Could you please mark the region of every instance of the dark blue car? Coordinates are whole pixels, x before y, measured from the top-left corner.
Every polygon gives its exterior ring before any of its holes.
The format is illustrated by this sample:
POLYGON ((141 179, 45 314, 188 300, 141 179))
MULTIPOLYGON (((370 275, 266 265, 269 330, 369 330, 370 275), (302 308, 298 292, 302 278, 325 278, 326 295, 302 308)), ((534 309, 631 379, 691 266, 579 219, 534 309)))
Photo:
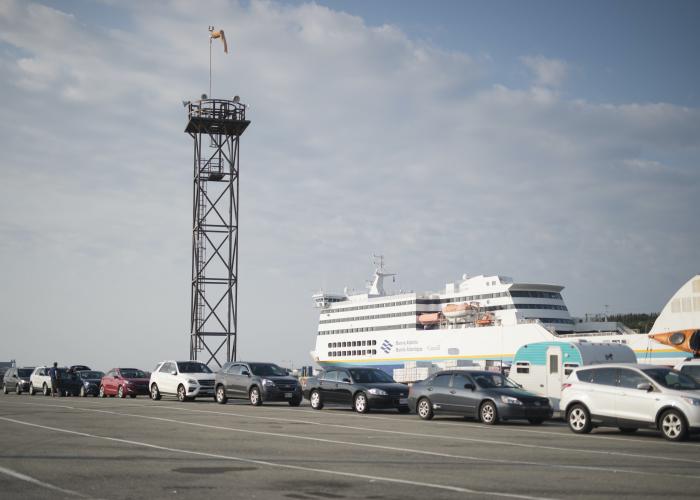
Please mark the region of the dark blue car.
POLYGON ((425 420, 431 420, 435 414, 454 414, 477 419, 486 424, 492 425, 504 420, 527 420, 534 425, 540 424, 545 420, 551 418, 553 412, 549 400, 524 390, 518 385, 499 373, 486 371, 466 370, 440 371, 425 380, 414 384, 411 388, 408 400, 409 407, 425 420))
POLYGON ((83 371, 78 371, 77 374, 81 381, 82 385, 79 392, 79 396, 86 397, 87 395, 98 396, 99 391, 100 382, 105 372, 88 370, 83 371))

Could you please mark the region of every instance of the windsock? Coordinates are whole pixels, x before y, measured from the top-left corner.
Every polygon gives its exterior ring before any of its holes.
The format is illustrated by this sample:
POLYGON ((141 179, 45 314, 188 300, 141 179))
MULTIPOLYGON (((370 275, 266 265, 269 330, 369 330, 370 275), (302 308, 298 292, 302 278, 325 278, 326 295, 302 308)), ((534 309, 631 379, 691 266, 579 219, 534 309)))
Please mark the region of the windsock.
POLYGON ((228 50, 227 41, 225 37, 225 34, 223 29, 222 29, 214 31, 210 31, 210 38, 213 39, 221 39, 223 43, 224 47, 224 52, 228 54, 228 50))

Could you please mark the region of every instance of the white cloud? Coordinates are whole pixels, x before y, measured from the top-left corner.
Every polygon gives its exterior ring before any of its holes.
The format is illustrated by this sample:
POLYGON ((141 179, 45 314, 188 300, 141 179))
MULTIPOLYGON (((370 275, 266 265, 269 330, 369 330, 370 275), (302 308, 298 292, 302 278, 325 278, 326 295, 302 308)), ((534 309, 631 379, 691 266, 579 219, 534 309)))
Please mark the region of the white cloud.
POLYGON ((561 85, 568 75, 569 69, 568 64, 564 61, 545 57, 541 55, 525 56, 521 57, 521 61, 533 74, 536 84, 552 87, 557 87, 561 85))
MULTIPOLYGON (((109 353, 64 350, 64 356, 94 356, 96 363, 110 364, 117 354, 128 363, 146 367, 158 358, 186 354, 188 322, 191 152, 180 102, 208 89, 208 25, 213 19, 226 30, 232 54, 214 53, 214 96, 240 94, 250 105, 251 126, 242 138, 241 205, 241 351, 245 357, 264 358, 272 341, 297 362, 307 362, 316 326, 309 295, 318 288, 341 290, 344 285, 360 287, 370 269, 369 254, 384 252, 404 289, 435 289, 462 273, 501 273, 525 280, 563 282, 572 313, 592 312, 606 303, 619 310, 657 309, 697 265, 698 222, 692 211, 700 184, 700 111, 661 103, 601 104, 563 98, 556 90, 567 74, 566 63, 533 56, 522 60, 536 74, 533 88, 521 91, 487 79, 478 58, 412 39, 395 26, 369 26, 361 19, 316 5, 214 3, 206 13, 192 2, 126 4, 133 25, 118 30, 28 2, 5 2, 0 10, 0 67, 10 68, 0 87, 7 100, 0 129, 1 162, 0 205, 0 257, 11 263, 0 299, 8 328, 33 345, 49 317, 58 340, 87 336, 101 342, 118 334, 141 349, 117 346, 109 353), (50 25, 44 42, 27 35, 50 25)), ((18 359, 41 362, 24 344, 15 346, 18 359)))

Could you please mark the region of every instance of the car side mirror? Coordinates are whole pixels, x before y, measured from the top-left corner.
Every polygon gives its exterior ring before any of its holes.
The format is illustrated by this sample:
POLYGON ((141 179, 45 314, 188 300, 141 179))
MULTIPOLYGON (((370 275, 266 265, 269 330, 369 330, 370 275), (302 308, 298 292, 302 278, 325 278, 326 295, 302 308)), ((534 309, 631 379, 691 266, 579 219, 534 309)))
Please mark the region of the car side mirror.
POLYGON ((242 375, 250 377, 250 372, 249 372, 246 370, 241 372, 242 375))
POLYGON ((650 392, 653 390, 653 386, 650 383, 645 382, 637 384, 636 388, 643 391, 650 392))
POLYGON ((474 384, 468 383, 464 384, 464 386, 465 389, 474 390, 475 388, 474 384))
POLYGON ((343 378, 342 381, 342 382, 351 383, 351 380, 350 379, 346 377, 347 378, 343 378))
POLYGON ((177 374, 177 372, 178 371, 174 370, 170 372, 172 374, 170 375, 176 376, 177 374))

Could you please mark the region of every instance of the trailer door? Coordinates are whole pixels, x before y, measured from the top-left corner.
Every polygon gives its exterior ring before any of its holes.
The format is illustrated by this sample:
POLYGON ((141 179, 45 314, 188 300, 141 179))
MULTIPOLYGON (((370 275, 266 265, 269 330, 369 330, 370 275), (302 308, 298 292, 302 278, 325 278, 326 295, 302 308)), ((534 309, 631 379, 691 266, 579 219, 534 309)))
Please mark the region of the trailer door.
POLYGON ((546 368, 545 381, 546 396, 558 400, 561 395, 562 373, 561 365, 562 357, 561 348, 557 347, 548 347, 546 354, 546 368))

